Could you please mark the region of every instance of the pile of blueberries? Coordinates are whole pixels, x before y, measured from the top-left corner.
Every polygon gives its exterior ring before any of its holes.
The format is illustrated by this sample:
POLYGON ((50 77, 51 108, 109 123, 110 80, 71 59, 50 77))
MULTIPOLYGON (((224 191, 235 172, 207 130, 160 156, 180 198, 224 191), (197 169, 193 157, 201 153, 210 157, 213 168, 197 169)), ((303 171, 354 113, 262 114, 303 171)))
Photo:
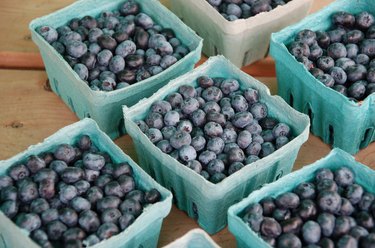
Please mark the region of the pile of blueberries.
POLYGON ((206 0, 209 4, 215 8, 223 17, 229 21, 233 21, 239 19, 245 19, 263 12, 268 12, 280 5, 284 5, 292 0, 206 0))
POLYGON ((198 88, 188 85, 180 86, 178 91, 168 95, 165 100, 160 100, 153 103, 150 110, 145 119, 136 121, 138 126, 161 151, 168 154, 213 183, 217 183, 249 164, 269 155, 289 142, 292 137, 292 131, 289 126, 268 115, 267 105, 259 100, 259 92, 251 87, 241 91, 239 80, 228 78, 213 78, 202 76, 197 79, 198 88))
POLYGON ((356 247, 367 248, 374 247, 375 243, 375 205, 374 194, 368 192, 361 186, 355 183, 355 177, 352 171, 345 166, 333 172, 329 169, 324 168, 317 171, 313 182, 302 182, 290 192, 283 193, 275 198, 267 197, 257 203, 250 204, 245 211, 243 220, 269 244, 274 247, 285 248, 315 247, 330 248, 352 248, 356 247))
POLYGON ((15 164, 8 169, 7 175, 0 176, 0 211, 13 221, 21 228, 30 232, 30 237, 43 248, 58 246, 64 243, 64 247, 77 248, 84 246, 90 246, 119 233, 133 223, 136 218, 141 214, 145 206, 159 201, 161 197, 160 192, 156 189, 145 191, 138 189, 134 178, 132 167, 127 163, 114 163, 106 152, 99 151, 86 134, 79 138, 76 146, 65 144, 58 145, 54 151, 39 155, 31 155, 22 163, 15 164))
POLYGON ((160 73, 175 63, 190 52, 189 48, 181 43, 172 29, 162 27, 154 22, 150 16, 142 12, 140 6, 133 0, 128 0, 121 5, 117 11, 104 11, 96 18, 88 16, 73 19, 66 24, 55 29, 50 26, 41 26, 35 30, 59 52, 79 76, 84 81, 94 90, 112 91, 126 87, 160 73))
POLYGON ((299 32, 295 37, 295 41, 290 44, 289 49, 290 53, 310 71, 310 73, 326 86, 331 88, 355 101, 362 101, 369 95, 375 92, 375 20, 373 15, 367 12, 362 12, 356 15, 345 12, 338 12, 332 15, 332 20, 333 28, 328 31, 314 31, 306 29, 299 32))

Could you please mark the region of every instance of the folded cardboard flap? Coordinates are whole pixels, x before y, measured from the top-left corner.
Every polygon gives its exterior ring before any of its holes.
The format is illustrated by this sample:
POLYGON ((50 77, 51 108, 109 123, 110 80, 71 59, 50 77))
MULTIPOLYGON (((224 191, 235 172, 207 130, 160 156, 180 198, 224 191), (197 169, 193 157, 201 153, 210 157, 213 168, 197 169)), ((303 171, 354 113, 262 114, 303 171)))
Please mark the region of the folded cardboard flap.
MULTIPOLYGON (((161 186, 140 168, 128 155, 124 154, 120 148, 116 146, 110 138, 100 130, 95 121, 87 118, 61 129, 51 136, 47 138, 42 142, 31 146, 26 150, 7 160, 0 161, 0 175, 4 175, 9 167, 24 160, 31 155, 40 154, 47 151, 53 151, 55 147, 62 143, 73 144, 78 140, 78 137, 84 134, 89 135, 93 142, 100 150, 108 153, 114 162, 128 162, 132 168, 134 173, 134 178, 138 187, 144 190, 148 190, 155 188, 160 192, 162 197, 160 202, 147 206, 133 224, 124 231, 119 234, 112 237, 108 240, 100 242, 96 247, 122 247, 125 245, 130 245, 127 247, 137 247, 142 244, 145 247, 156 247, 163 218, 169 214, 171 207, 172 196, 170 192, 161 186)), ((6 247, 37 247, 24 231, 19 228, 0 211, 0 246, 2 241, 6 247)))
POLYGON ((369 192, 375 193, 375 171, 364 165, 356 161, 351 155, 340 149, 336 148, 331 151, 329 155, 288 175, 273 183, 266 185, 262 188, 253 192, 245 199, 229 208, 228 213, 228 222, 229 230, 236 238, 237 243, 240 244, 239 247, 254 247, 265 248, 271 247, 242 220, 243 213, 249 204, 258 202, 264 198, 271 196, 271 197, 275 197, 285 192, 291 191, 293 189, 299 184, 303 182, 310 181, 314 178, 316 171, 322 168, 327 168, 332 170, 336 170, 344 166, 348 167, 355 173, 355 182, 360 185, 369 192))
POLYGON ((202 43, 202 39, 198 36, 176 16, 156 0, 152 0, 146 1, 136 0, 141 6, 144 11, 153 18, 155 22, 166 28, 171 28, 175 31, 176 35, 183 43, 189 47, 191 52, 161 73, 122 89, 109 92, 97 91, 91 90, 87 84, 82 80, 78 76, 60 54, 39 35, 34 29, 42 25, 49 25, 56 28, 65 24, 73 18, 88 15, 96 16, 101 12, 105 10, 115 10, 124 0, 105 1, 101 0, 81 0, 51 14, 33 20, 29 25, 33 40, 39 47, 51 85, 52 90, 57 94, 80 119, 87 117, 91 117, 97 122, 101 129, 109 135, 113 139, 124 134, 120 127, 123 123, 121 106, 126 105, 130 106, 138 102, 141 98, 149 96, 163 86, 170 80, 193 69, 195 64, 199 61, 201 55, 202 43))
POLYGON ((226 214, 228 207, 237 202, 245 195, 265 183, 273 181, 290 172, 300 147, 308 139, 309 127, 309 121, 308 117, 292 109, 279 97, 270 95, 268 88, 257 80, 242 72, 221 55, 209 59, 203 64, 194 70, 174 80, 147 99, 144 99, 131 108, 123 107, 126 130, 132 138, 142 167, 160 183, 173 192, 177 207, 187 212, 190 217, 197 219, 200 226, 210 234, 217 232, 226 225, 226 214), (245 167, 217 184, 211 183, 167 154, 162 153, 140 130, 134 122, 145 118, 153 102, 163 99, 169 94, 178 90, 181 85, 188 85, 197 86, 196 78, 203 75, 214 77, 220 77, 235 78, 239 80, 241 89, 253 87, 259 90, 261 100, 267 103, 271 115, 290 125, 296 136, 289 143, 272 154, 245 167), (207 209, 207 205, 216 207, 207 209))

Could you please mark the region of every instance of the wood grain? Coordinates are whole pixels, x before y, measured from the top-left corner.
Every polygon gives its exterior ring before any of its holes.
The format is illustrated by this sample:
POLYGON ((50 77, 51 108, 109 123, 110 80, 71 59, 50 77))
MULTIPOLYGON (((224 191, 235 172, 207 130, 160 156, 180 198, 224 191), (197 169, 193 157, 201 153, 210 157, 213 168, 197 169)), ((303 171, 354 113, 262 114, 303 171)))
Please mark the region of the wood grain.
MULTIPOLYGON (((61 128, 79 120, 54 93, 49 90, 46 81, 47 77, 44 71, 0 70, 0 85, 2 89, 0 92, 0 104, 1 108, 0 113, 0 160, 9 158, 14 155, 24 150, 29 146, 43 141, 43 139, 49 136, 61 128)), ((174 207, 171 212, 164 222, 161 233, 159 242, 159 246, 165 245, 176 239, 192 229, 198 227, 197 223, 191 219, 183 212, 174 207)), ((305 165, 310 164, 328 154, 330 150, 329 146, 325 144, 317 137, 310 135, 309 140, 302 146, 293 169, 298 169, 305 165)), ((358 161, 375 168, 375 142, 367 148, 360 151, 357 157, 358 161)), ((212 237, 221 247, 235 247, 235 240, 226 228, 212 237)), ((131 138, 127 135, 114 141, 121 149, 132 157, 136 161, 138 161, 131 138)), ((266 84, 270 89, 272 94, 277 90, 275 78, 269 77, 257 78, 266 84)))
MULTIPOLYGON (((39 53, 38 49, 32 41, 28 26, 31 20, 53 12, 66 6, 74 2, 76 0, 34 0, 30 1, 20 0, 0 0, 0 29, 4 35, 0 35, 0 51, 25 52, 39 53)), ((315 0, 311 11, 316 11, 334 0, 315 0)), ((171 0, 161 0, 162 3, 168 7, 170 7, 171 0)))

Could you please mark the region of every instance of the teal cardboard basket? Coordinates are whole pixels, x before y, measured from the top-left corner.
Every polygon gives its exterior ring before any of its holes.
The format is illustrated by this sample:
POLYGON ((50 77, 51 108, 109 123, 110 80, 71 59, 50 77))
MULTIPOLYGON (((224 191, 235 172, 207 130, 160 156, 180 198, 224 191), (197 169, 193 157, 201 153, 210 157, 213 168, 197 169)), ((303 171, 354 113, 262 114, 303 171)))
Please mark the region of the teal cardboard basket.
POLYGON ((211 238, 210 236, 201 229, 197 228, 190 231, 180 238, 165 246, 162 248, 220 248, 211 238))
MULTIPOLYGON (((6 174, 7 169, 14 164, 24 160, 29 156, 52 150, 62 143, 74 144, 81 135, 86 134, 90 136, 93 142, 100 150, 108 153, 111 157, 113 161, 117 163, 127 161, 131 166, 134 173, 134 178, 138 187, 144 190, 155 188, 161 192, 161 201, 146 207, 141 215, 136 219, 134 223, 121 233, 101 242, 94 246, 95 248, 104 247, 118 248, 123 247, 134 247, 136 248, 157 247, 158 240, 163 219, 168 215, 171 209, 172 199, 171 193, 156 182, 137 165, 130 157, 123 153, 121 149, 113 143, 111 139, 104 133, 100 130, 94 120, 86 119, 65 127, 46 139, 41 143, 31 146, 25 151, 7 160, 0 161, 0 175, 6 174)), ((0 211, 0 247, 4 248, 23 247, 33 248, 39 246, 30 239, 24 230, 20 229, 8 218, 0 211)))
POLYGON ((328 168, 334 170, 338 169, 343 166, 350 168, 355 173, 355 182, 360 185, 369 192, 375 193, 375 171, 364 165, 355 161, 355 160, 351 155, 340 149, 336 148, 331 151, 331 153, 324 158, 316 162, 288 175, 273 183, 266 185, 259 190, 255 191, 242 201, 229 208, 228 213, 228 223, 229 231, 235 236, 237 243, 237 247, 269 248, 270 246, 241 219, 247 206, 252 203, 256 203, 266 197, 275 197, 285 192, 291 191, 299 184, 306 181, 310 181, 314 178, 316 171, 322 168, 328 168))
POLYGON ((276 67, 278 86, 278 93, 282 97, 293 107, 298 110, 309 115, 311 120, 312 133, 322 138, 324 142, 344 150, 349 153, 354 154, 375 140, 375 94, 371 94, 363 102, 359 103, 354 102, 332 89, 325 86, 310 74, 305 67, 292 56, 287 49, 287 45, 291 43, 298 32, 304 29, 319 30, 327 30, 331 25, 331 15, 338 11, 346 11, 354 14, 363 11, 368 11, 375 15, 375 1, 369 0, 337 0, 337 1, 318 12, 307 17, 300 22, 292 26, 286 28, 277 33, 272 34, 271 40, 270 53, 276 62, 276 67))
POLYGON ((125 0, 80 0, 68 6, 49 15, 33 20, 29 26, 33 40, 38 46, 44 62, 52 90, 57 94, 80 119, 87 117, 91 117, 98 123, 99 127, 113 139, 118 137, 124 134, 122 112, 121 105, 131 106, 136 103, 142 98, 150 96, 170 80, 179 76, 193 69, 195 64, 199 61, 201 55, 202 43, 202 39, 198 36, 176 16, 160 3, 156 0, 136 0, 140 5, 143 11, 153 18, 154 21, 166 28, 172 28, 175 32, 177 37, 189 48, 191 52, 166 70, 159 74, 125 88, 110 92, 96 91, 91 90, 87 84, 79 78, 79 77, 59 53, 40 36, 34 29, 42 25, 49 25, 55 28, 65 24, 73 18, 89 15, 96 16, 101 12, 105 10, 115 10, 125 0))
POLYGON ((206 231, 211 234, 215 233, 225 227, 227 222, 227 210, 230 206, 239 201, 253 190, 265 183, 271 182, 290 172, 301 145, 307 140, 309 131, 309 120, 307 116, 294 110, 279 97, 270 95, 269 90, 265 85, 243 72, 222 56, 210 57, 210 59, 194 70, 170 82, 151 97, 142 101, 130 108, 124 106, 124 114, 126 130, 132 138, 139 158, 140 165, 161 184, 172 191, 177 207, 187 212, 190 217, 197 219, 199 225, 206 231), (245 167, 217 184, 211 183, 167 154, 161 152, 136 125, 135 121, 144 119, 148 112, 153 102, 163 99, 172 92, 176 92, 181 85, 190 85, 197 87, 196 79, 203 75, 214 77, 236 78, 240 83, 241 90, 250 87, 258 89, 262 101, 266 102, 271 116, 275 117, 291 126, 296 137, 283 147, 272 154, 245 167))

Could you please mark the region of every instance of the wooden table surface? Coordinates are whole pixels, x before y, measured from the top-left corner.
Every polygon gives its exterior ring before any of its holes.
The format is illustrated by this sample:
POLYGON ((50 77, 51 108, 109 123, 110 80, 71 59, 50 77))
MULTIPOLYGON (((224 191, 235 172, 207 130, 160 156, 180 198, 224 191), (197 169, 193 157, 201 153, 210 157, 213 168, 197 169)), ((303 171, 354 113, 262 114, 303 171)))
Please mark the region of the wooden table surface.
MULTIPOLYGON (((0 36, 0 137, 0 160, 8 158, 24 150, 29 146, 41 141, 63 127, 79 120, 54 93, 50 91, 46 83, 47 76, 44 70, 12 70, 3 68, 31 68, 39 63, 39 51, 29 38, 28 23, 34 18, 46 14, 65 6, 75 0, 35 0, 31 1, 17 0, 0 0, 0 29, 3 35, 0 36), (14 66, 20 62, 28 62, 27 66, 14 66)), ((166 245, 190 230, 198 227, 197 223, 175 207, 173 207, 171 212, 164 222, 159 241, 159 246, 166 245)), ((298 169, 321 158, 329 153, 330 147, 311 134, 309 140, 302 146, 293 170, 298 169)), ((255 75, 261 75, 269 77, 256 77, 265 84, 270 88, 272 94, 277 94, 277 85, 276 80, 268 70, 274 70, 271 59, 267 59, 257 63, 253 66, 245 68, 245 71, 255 75)), ((368 147, 360 151, 356 156, 357 160, 375 169, 375 142, 368 147)), ((234 238, 226 228, 212 237, 221 247, 236 247, 234 238)), ((137 157, 130 137, 126 135, 116 140, 114 142, 137 162, 137 157)), ((333 0, 316 0, 313 7, 313 11, 317 10, 333 0)), ((161 1, 169 6, 169 0, 161 1)), ((40 65, 35 68, 41 69, 40 65)))

